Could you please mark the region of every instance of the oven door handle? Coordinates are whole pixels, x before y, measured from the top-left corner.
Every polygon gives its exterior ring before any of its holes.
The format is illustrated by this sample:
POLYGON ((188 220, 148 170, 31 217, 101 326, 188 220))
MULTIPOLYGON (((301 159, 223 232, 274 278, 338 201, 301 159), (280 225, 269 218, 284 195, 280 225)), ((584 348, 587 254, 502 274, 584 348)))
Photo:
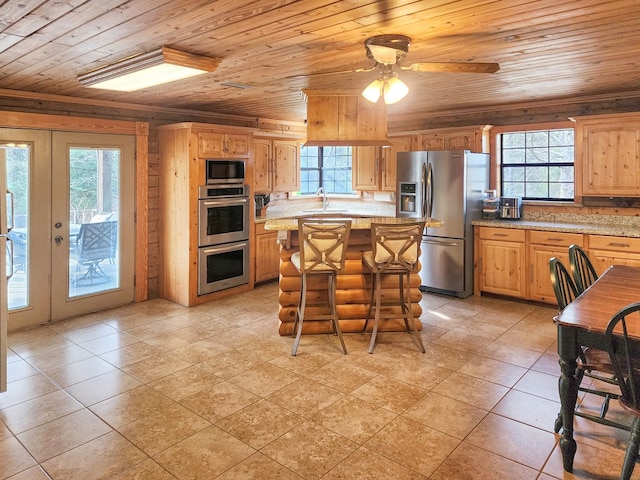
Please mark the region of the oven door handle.
POLYGON ((203 252, 205 254, 209 254, 222 253, 239 249, 247 246, 246 241, 241 243, 235 243, 231 245, 227 245, 219 247, 204 248, 203 252))
POLYGON ((248 197, 244 197, 239 199, 228 199, 220 200, 202 200, 202 205, 207 206, 214 206, 225 205, 223 206, 232 205, 237 205, 244 204, 248 203, 248 197))

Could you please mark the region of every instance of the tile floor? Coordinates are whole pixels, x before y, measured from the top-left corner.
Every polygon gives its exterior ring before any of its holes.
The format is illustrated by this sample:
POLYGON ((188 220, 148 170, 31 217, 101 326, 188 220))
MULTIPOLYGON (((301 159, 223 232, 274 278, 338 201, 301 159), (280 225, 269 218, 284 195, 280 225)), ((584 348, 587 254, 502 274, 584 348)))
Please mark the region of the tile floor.
MULTIPOLYGON (((12 333, 9 337, 9 392, 0 395, 0 479, 25 480, 298 479, 454 479, 467 480, 522 479, 617 479, 628 433, 576 418, 578 450, 573 474, 564 473, 553 424, 558 410, 554 309, 482 297, 462 300, 429 294, 423 296, 422 335, 428 352, 420 353, 408 334, 380 333, 374 355, 367 354, 368 335, 346 334, 349 355, 342 356, 334 336, 304 336, 296 358, 289 355, 293 339, 277 335, 277 284, 268 284, 248 293, 189 309, 160 299, 12 333)), ((613 404, 613 414, 625 415, 613 404)), ((596 404, 586 397, 587 408, 596 404)))

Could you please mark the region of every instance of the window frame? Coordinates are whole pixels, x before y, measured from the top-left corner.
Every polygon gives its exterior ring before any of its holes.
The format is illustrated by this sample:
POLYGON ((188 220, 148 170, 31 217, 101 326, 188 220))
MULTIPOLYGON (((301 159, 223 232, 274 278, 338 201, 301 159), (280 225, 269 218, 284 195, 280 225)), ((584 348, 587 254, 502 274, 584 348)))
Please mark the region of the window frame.
MULTIPOLYGON (((575 155, 577 141, 575 123, 571 121, 553 122, 534 124, 504 125, 506 126, 493 127, 490 137, 491 167, 491 178, 490 183, 494 189, 498 191, 501 196, 505 194, 502 190, 503 185, 502 174, 502 135, 509 133, 520 133, 536 131, 563 130, 572 129, 574 132, 574 140, 573 181, 574 193, 573 198, 529 198, 523 197, 523 202, 538 202, 546 204, 559 203, 575 203, 578 195, 578 167, 575 155)), ((563 166, 564 164, 552 164, 563 166)))
MULTIPOLYGON (((318 183, 320 188, 325 188, 323 182, 324 168, 330 169, 330 167, 324 167, 324 148, 328 147, 317 146, 315 147, 301 147, 300 156, 300 190, 297 192, 299 196, 304 197, 312 196, 316 195, 316 191, 302 192, 302 187, 303 183, 302 176, 302 171, 317 171, 319 179, 318 183), (302 154, 302 148, 318 148, 318 167, 308 168, 303 167, 302 154)), ((357 196, 358 192, 353 189, 353 176, 351 179, 351 191, 347 192, 335 192, 327 191, 326 195, 334 197, 337 196, 346 196, 350 197, 357 196)), ((342 170, 349 171, 351 175, 353 174, 354 158, 354 147, 350 145, 351 153, 350 158, 351 164, 349 167, 341 168, 331 168, 331 170, 342 170)))

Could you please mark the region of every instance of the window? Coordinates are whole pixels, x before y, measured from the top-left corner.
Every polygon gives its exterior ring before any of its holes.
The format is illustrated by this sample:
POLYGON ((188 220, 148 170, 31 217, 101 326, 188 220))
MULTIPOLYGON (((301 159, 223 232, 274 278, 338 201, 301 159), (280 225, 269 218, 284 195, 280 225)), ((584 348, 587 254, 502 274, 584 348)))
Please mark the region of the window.
POLYGON ((501 157, 501 195, 509 197, 513 196, 531 200, 572 200, 574 196, 574 132, 573 128, 511 132, 501 134, 499 142, 501 157))
POLYGON ((301 168, 300 195, 315 194, 320 187, 324 188, 327 193, 353 193, 352 186, 352 147, 306 147, 302 146, 300 156, 301 168))

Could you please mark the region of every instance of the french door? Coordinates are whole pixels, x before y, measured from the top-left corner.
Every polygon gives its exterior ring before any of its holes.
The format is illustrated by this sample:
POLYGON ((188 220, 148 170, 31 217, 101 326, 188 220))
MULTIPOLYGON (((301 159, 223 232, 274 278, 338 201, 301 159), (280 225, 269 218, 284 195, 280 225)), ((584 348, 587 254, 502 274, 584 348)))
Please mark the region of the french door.
POLYGON ((14 229, 9 235, 13 245, 11 266, 13 275, 8 281, 9 329, 11 330, 132 302, 134 297, 134 254, 135 137, 127 135, 94 134, 20 129, 0 129, 0 144, 5 151, 7 167, 7 185, 14 195, 14 229))

